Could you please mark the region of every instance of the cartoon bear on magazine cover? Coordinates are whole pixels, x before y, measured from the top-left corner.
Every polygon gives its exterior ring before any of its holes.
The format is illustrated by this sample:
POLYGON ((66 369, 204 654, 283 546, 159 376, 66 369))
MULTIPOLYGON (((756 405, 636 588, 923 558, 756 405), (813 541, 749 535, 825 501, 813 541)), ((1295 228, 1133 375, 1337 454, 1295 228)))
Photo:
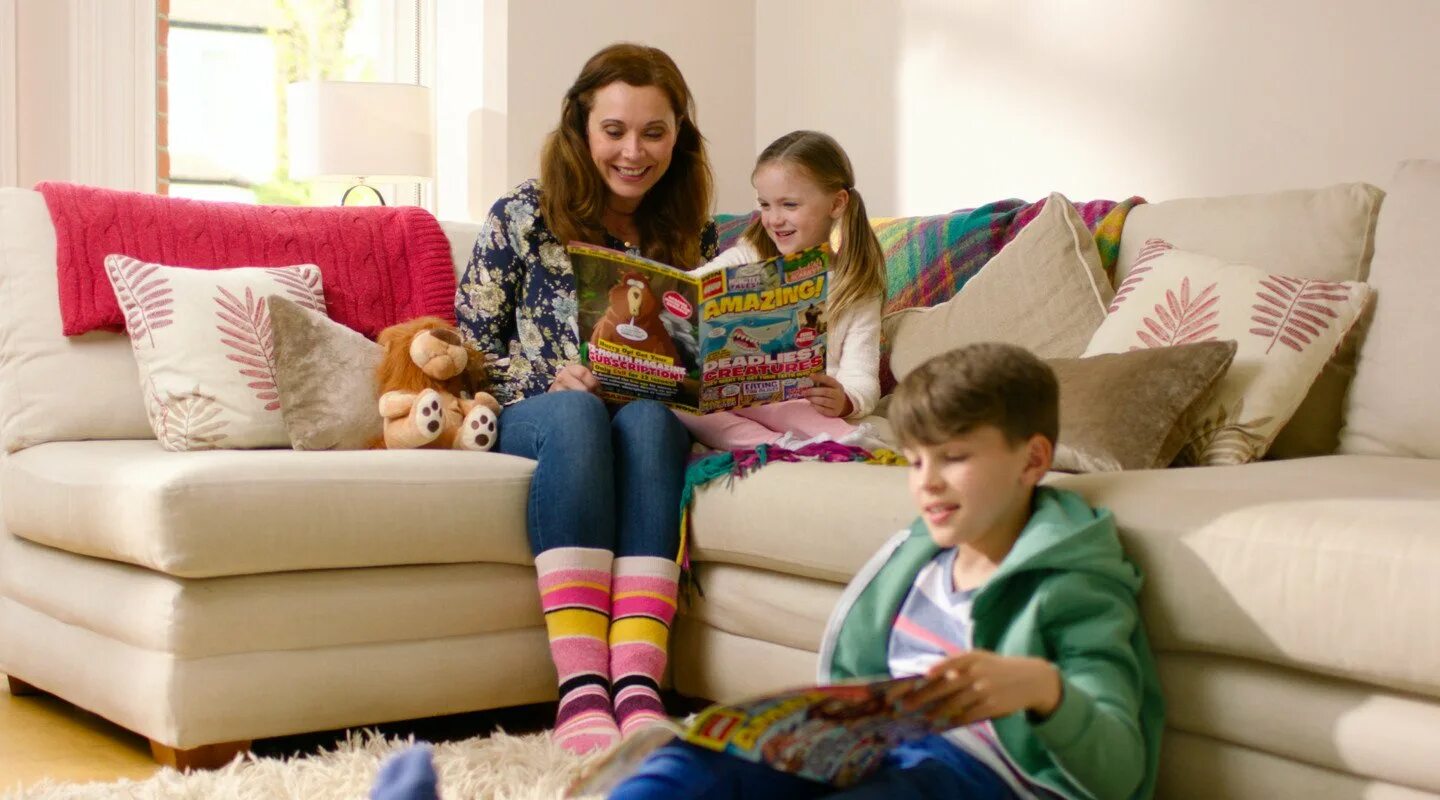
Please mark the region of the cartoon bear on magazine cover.
POLYGON ((678 356, 677 349, 661 318, 662 306, 652 289, 649 280, 640 274, 631 272, 623 275, 621 281, 609 290, 609 307, 593 329, 589 342, 592 347, 599 346, 601 339, 637 350, 663 356, 675 362, 678 356))

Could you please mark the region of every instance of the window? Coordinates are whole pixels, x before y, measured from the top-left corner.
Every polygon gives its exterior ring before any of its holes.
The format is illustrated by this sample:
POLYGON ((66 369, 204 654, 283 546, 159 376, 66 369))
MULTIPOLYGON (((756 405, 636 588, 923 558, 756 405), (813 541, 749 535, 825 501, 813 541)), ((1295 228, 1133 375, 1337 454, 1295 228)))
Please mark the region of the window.
MULTIPOLYGON (((158 192, 174 196, 255 203, 300 205, 337 203, 345 185, 290 180, 287 161, 285 87, 293 81, 312 79, 421 82, 421 16, 426 2, 414 0, 159 0, 157 148, 158 192)), ((380 185, 390 202, 425 204, 420 188, 415 185, 380 185)))

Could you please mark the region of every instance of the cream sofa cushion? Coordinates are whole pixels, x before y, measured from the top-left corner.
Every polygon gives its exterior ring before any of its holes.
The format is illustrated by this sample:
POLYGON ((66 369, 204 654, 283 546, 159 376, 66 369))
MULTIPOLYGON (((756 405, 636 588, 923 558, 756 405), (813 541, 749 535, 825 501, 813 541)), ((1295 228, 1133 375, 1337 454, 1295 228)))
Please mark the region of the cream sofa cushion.
POLYGON ((1371 284, 1377 292, 1375 316, 1361 353, 1341 442, 1341 452, 1440 458, 1440 372, 1436 368, 1434 345, 1440 338, 1440 201, 1440 161, 1408 161, 1401 164, 1379 220, 1371 284))
MULTIPOLYGON (((1440 697, 1440 638, 1421 635, 1440 614, 1440 536, 1440 461, 1335 456, 1224 467, 1049 476, 1048 484, 1073 490, 1115 513, 1127 551, 1148 575, 1141 603, 1156 649, 1229 653, 1440 697)), ((782 572, 772 587, 754 573, 722 572, 714 587, 705 584, 705 620, 739 635, 805 647, 796 619, 823 619, 835 586, 848 581, 887 538, 914 518, 903 468, 853 464, 780 463, 763 467, 764 480, 715 481, 699 492, 694 511, 694 561, 782 572), (792 609, 769 620, 731 610, 773 590, 792 609), (810 578, 814 592, 794 581, 810 578), (827 485, 823 494, 806 488, 827 485)))
POLYGON ((1020 345, 1045 358, 1077 358, 1103 320, 1113 291, 1103 272, 1095 239, 1072 204, 1059 193, 1050 195, 1037 217, 970 279, 956 296, 931 308, 906 309, 887 316, 883 323, 884 334, 891 347, 891 367, 897 381, 935 355, 978 341, 997 341, 1020 345))
POLYGON ((38 687, 150 739, 178 748, 366 725, 555 700, 556 681, 543 626, 473 635, 294 650, 264 651, 190 659, 134 646, 55 619, 15 601, 0 596, 0 637, 27 645, 1 651, 0 671, 28 678, 38 687))
MULTIPOLYGON (((1141 205, 1132 210, 1126 221, 1115 273, 1117 284, 1127 277, 1149 240, 1163 239, 1178 249, 1212 256, 1223 260, 1260 265, 1277 274, 1336 281, 1364 281, 1369 273, 1376 219, 1384 194, 1376 186, 1353 182, 1318 189, 1211 198, 1184 199, 1141 205)), ((1365 327, 1362 320, 1342 341, 1339 349, 1325 366, 1289 422, 1280 430, 1270 448, 1270 457, 1289 458, 1333 453, 1338 445, 1345 394, 1355 367, 1356 351, 1365 327)))
POLYGON ((1242 659, 1203 654, 1160 653, 1156 662, 1166 701, 1166 726, 1170 728, 1237 743, 1343 773, 1366 776, 1432 792, 1440 792, 1440 770, 1435 769, 1433 755, 1440 752, 1440 704, 1403 693, 1376 691, 1374 687, 1242 659))
POLYGON ((473 253, 474 246, 483 227, 481 223, 461 221, 441 221, 440 225, 450 243, 452 259, 458 281, 463 274, 473 253))
POLYGON ((1440 638, 1426 635, 1440 611, 1440 536, 1440 461, 1352 456, 1335 456, 1226 467, 1062 476, 1051 481, 1115 512, 1127 552, 1144 570, 1148 580, 1140 598, 1155 649, 1229 653, 1440 697, 1440 638))
POLYGON ((535 462, 501 454, 440 451, 235 451, 165 452, 153 439, 145 441, 53 442, 14 454, 0 462, 0 497, 27 499, 4 502, 5 526, 13 535, 75 553, 139 565, 173 576, 195 578, 297 570, 435 563, 491 562, 524 565, 532 563, 525 529, 528 488, 535 462))
POLYGON ((771 463, 751 476, 733 481, 715 480, 698 489, 691 512, 693 560, 750 566, 830 581, 846 582, 891 535, 911 522, 917 516, 907 488, 906 468, 856 463, 771 463))
POLYGON ((171 577, 142 567, 70 554, 0 532, 0 594, 60 621, 142 648, 186 658, 464 636, 543 626, 533 567, 504 564, 446 564, 289 572, 195 580, 171 577))
POLYGON ((38 192, 0 187, 0 444, 8 452, 48 441, 87 439, 154 439, 143 405, 136 365, 128 338, 121 334, 94 332, 70 339, 62 335, 57 276, 55 231, 43 198, 38 192))

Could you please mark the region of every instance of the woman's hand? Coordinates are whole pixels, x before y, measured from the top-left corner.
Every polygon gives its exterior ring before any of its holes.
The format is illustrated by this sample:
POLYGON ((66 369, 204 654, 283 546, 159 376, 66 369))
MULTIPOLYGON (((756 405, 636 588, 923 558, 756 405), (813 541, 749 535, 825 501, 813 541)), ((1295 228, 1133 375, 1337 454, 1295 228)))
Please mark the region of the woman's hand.
POLYGON ((823 373, 818 373, 811 377, 815 385, 805 391, 805 396, 820 414, 830 417, 847 417, 855 410, 840 381, 823 373))
POLYGON ((1063 695, 1060 673, 1052 663, 1040 658, 1001 656, 989 651, 974 650, 944 660, 932 667, 921 687, 896 699, 906 708, 929 706, 926 713, 930 718, 951 720, 955 726, 967 725, 983 720, 1007 716, 1018 711, 1030 712, 1042 718, 1048 717, 1058 707, 1063 695))
POLYGON ((583 391, 598 394, 600 386, 598 380, 589 369, 579 364, 568 364, 559 371, 549 387, 548 392, 565 391, 583 391))

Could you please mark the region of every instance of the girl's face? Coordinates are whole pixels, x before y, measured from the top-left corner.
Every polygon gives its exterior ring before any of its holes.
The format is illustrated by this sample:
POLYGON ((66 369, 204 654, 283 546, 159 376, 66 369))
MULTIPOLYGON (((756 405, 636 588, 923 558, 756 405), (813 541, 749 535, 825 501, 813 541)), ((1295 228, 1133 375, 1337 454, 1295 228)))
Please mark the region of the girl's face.
POLYGON ((829 240, 832 227, 842 214, 848 202, 848 193, 843 190, 828 193, 804 171, 788 164, 770 162, 756 169, 753 180, 764 228, 782 255, 789 255, 829 240))
POLYGON ((612 206, 619 211, 633 211, 647 192, 657 183, 670 165, 678 131, 676 114, 662 91, 655 86, 636 87, 619 81, 608 84, 595 92, 587 124, 587 137, 592 160, 612 194, 612 206))

